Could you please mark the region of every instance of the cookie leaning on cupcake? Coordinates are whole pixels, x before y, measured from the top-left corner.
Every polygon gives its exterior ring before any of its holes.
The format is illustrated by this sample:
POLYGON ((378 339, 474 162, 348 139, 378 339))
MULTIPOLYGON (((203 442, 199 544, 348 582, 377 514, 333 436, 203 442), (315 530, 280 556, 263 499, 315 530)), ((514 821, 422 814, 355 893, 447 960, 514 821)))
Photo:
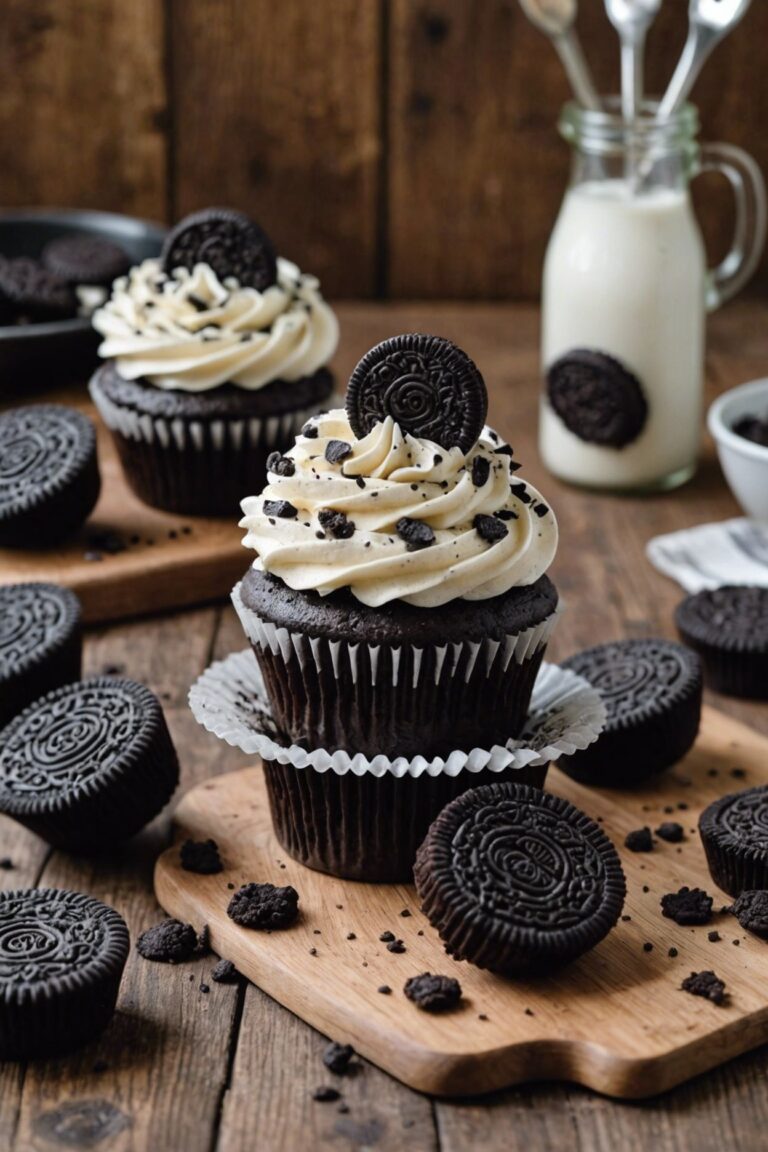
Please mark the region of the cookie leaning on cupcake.
MULTIPOLYGON (((232 596, 264 676, 276 726, 293 742, 307 748, 341 749, 371 757, 448 757, 452 751, 501 745, 521 732, 556 611, 558 594, 546 574, 557 547, 557 526, 553 513, 537 491, 518 478, 510 449, 485 423, 488 396, 474 362, 450 342, 429 336, 405 335, 384 342, 365 356, 351 376, 346 407, 311 420, 288 453, 271 458, 266 490, 243 501, 245 545, 256 550, 257 558, 232 596)), ((408 876, 418 844, 440 807, 479 779, 444 773, 411 777, 334 776, 273 764, 268 771, 277 834, 304 863, 371 878, 362 841, 391 820, 398 827, 398 841, 379 878, 408 876), (359 844, 324 836, 329 826, 356 828, 359 844)))
POLYGON ((208 209, 183 219, 168 236, 161 258, 147 260, 114 283, 111 298, 94 316, 94 326, 103 338, 99 351, 106 362, 91 379, 91 394, 117 445, 127 479, 138 496, 150 505, 185 514, 216 515, 233 513, 243 493, 263 485, 269 453, 288 449, 300 427, 329 397, 334 381, 327 367, 338 342, 338 326, 334 313, 322 298, 318 281, 278 255, 263 230, 242 213, 226 209, 208 209))

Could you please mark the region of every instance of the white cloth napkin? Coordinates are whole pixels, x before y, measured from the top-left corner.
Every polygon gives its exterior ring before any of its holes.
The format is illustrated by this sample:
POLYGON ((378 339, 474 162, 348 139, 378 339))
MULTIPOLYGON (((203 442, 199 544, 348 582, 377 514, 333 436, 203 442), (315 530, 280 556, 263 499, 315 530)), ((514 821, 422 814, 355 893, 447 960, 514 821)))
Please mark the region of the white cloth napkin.
POLYGON ((737 518, 726 521, 702 525, 653 538, 647 544, 646 553, 650 561, 658 570, 677 581, 687 592, 692 593, 729 584, 768 586, 768 526, 745 518, 737 518))

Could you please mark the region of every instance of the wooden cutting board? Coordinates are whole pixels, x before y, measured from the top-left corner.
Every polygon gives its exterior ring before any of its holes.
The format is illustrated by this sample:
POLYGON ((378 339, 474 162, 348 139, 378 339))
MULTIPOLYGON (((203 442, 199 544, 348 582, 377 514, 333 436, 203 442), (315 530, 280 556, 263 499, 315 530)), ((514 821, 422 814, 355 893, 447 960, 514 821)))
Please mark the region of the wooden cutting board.
POLYGON ((416 892, 408 886, 367 885, 332 878, 306 869, 288 858, 272 834, 262 771, 256 766, 213 779, 185 795, 176 812, 177 837, 215 838, 227 869, 215 877, 197 876, 181 870, 175 846, 158 859, 155 876, 157 899, 169 914, 199 926, 209 924, 213 948, 279 1002, 336 1041, 351 1043, 358 1052, 415 1089, 441 1095, 474 1095, 528 1080, 559 1079, 576 1081, 611 1096, 637 1098, 654 1095, 768 1041, 768 944, 745 933, 731 916, 718 910, 730 900, 712 884, 696 830, 699 811, 720 794, 768 781, 768 740, 712 709, 705 709, 698 745, 681 764, 647 788, 629 793, 587 789, 553 769, 547 785, 599 820, 620 851, 628 880, 627 917, 599 946, 556 977, 512 982, 450 959, 419 909, 416 892), (294 885, 300 893, 302 917, 292 929, 268 934, 239 928, 225 915, 231 888, 249 880, 294 885), (402 990, 407 977, 426 971, 457 976, 464 991, 463 1007, 447 1016, 429 1016, 405 999, 402 990), (705 887, 715 898, 716 915, 709 926, 685 929, 661 917, 659 897, 684 885, 705 887), (632 854, 622 846, 627 832, 645 825, 655 828, 664 820, 678 820, 687 832, 682 846, 658 841, 651 854, 632 854), (680 991, 681 981, 694 970, 713 969, 727 984, 730 999, 722 1008, 680 991), (405 941, 406 953, 392 955, 378 937, 387 929, 405 941), (713 928, 723 937, 718 943, 707 940, 713 928), (392 987, 390 996, 376 991, 382 984, 392 987))
POLYGON ((128 488, 110 436, 89 401, 85 386, 75 387, 33 398, 34 402, 59 403, 84 410, 96 423, 102 488, 99 502, 80 534, 65 545, 49 551, 0 549, 0 585, 26 581, 50 581, 70 587, 81 598, 85 622, 94 623, 192 605, 227 596, 249 563, 242 546, 236 511, 230 519, 222 520, 178 516, 159 512, 141 503, 128 488))

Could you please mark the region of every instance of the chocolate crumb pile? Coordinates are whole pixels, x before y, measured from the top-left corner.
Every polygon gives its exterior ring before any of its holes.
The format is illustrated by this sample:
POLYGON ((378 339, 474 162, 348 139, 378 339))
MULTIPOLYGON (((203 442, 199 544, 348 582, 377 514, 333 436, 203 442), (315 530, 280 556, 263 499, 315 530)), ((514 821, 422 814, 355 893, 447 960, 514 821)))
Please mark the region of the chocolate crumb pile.
POLYGON ((684 885, 677 893, 670 893, 663 896, 661 900, 661 906, 664 917, 671 919, 681 926, 689 926, 702 925, 709 923, 712 917, 713 898, 704 891, 698 888, 691 889, 684 885))
POLYGON ((344 1075, 349 1069, 350 1062, 355 1053, 353 1047, 348 1044, 340 1044, 336 1042, 332 1042, 326 1048, 322 1057, 324 1065, 332 1072, 337 1075, 344 1075))
POLYGON ((279 929, 288 927, 294 923, 298 916, 298 893, 292 886, 278 887, 268 883, 249 883, 238 889, 231 898, 227 910, 229 917, 240 926, 256 929, 279 929))
POLYGON ((726 998, 726 985, 713 971, 707 970, 698 973, 694 972, 682 982, 681 989, 692 995, 705 998, 717 1005, 722 1005, 726 998))
POLYGON ((448 1011, 456 1007, 460 1001, 462 996, 461 986, 456 979, 441 975, 433 975, 429 972, 409 978, 406 982, 404 988, 405 996, 423 1010, 434 1013, 448 1011))
POLYGON ((229 960, 221 958, 212 970, 211 977, 214 982, 227 984, 237 982, 240 975, 234 964, 229 960))
POLYGON ((643 853, 652 851, 653 847, 653 841, 650 828, 646 827, 629 832, 625 839, 625 847, 632 852, 643 853))
POLYGON ((737 919, 740 925, 746 930, 764 939, 768 939, 768 891, 760 890, 742 892, 733 905, 728 909, 737 919))
POLYGON ((670 843, 679 843, 683 841, 684 837, 684 829, 682 825, 677 822, 663 822, 656 830, 656 835, 661 839, 670 843))
POLYGON ((137 951, 145 959, 157 962, 173 964, 186 961, 195 953, 198 943, 197 933, 192 926, 175 919, 167 919, 143 932, 137 942, 137 951))

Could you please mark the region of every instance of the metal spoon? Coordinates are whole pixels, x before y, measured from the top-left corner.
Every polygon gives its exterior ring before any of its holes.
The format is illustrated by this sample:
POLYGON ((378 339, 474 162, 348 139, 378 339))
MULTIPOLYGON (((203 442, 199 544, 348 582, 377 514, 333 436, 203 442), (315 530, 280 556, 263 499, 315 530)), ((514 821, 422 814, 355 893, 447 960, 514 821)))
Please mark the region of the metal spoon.
POLYGON ((577 99, 582 106, 592 110, 599 110, 602 106, 587 64, 574 26, 577 13, 577 0, 520 0, 520 4, 530 22, 550 38, 559 55, 577 99))
POLYGON ((668 88, 658 108, 658 119, 665 119, 672 115, 686 99, 709 55, 722 38, 738 24, 750 6, 752 0, 690 0, 689 11, 689 33, 683 52, 668 88))
POLYGON ((624 120, 631 123, 635 120, 643 99, 643 56, 647 32, 660 7, 661 0, 605 0, 605 7, 609 19, 618 33, 621 41, 621 74, 622 112, 624 120))

